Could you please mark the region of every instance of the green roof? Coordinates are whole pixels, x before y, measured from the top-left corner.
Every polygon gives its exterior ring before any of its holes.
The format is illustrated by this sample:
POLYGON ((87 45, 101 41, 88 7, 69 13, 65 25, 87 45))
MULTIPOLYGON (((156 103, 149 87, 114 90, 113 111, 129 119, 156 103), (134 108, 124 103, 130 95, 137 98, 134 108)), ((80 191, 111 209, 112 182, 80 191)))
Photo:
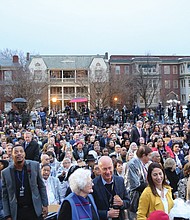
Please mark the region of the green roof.
POLYGON ((32 56, 32 58, 37 57, 42 58, 44 61, 48 69, 88 69, 91 63, 94 58, 104 58, 104 55, 85 55, 87 56, 81 55, 45 55, 42 55, 38 56, 32 56))

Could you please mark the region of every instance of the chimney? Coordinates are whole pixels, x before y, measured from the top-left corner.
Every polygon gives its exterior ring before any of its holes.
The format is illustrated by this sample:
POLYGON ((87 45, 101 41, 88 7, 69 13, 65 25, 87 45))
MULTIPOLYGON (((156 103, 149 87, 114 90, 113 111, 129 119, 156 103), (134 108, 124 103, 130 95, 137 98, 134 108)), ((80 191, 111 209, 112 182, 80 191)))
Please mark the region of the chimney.
POLYGON ((26 55, 26 60, 29 61, 30 59, 30 53, 28 51, 26 55))
POLYGON ((106 52, 105 55, 105 59, 108 60, 108 52, 106 52))
POLYGON ((13 63, 19 63, 19 59, 18 55, 13 55, 13 63))

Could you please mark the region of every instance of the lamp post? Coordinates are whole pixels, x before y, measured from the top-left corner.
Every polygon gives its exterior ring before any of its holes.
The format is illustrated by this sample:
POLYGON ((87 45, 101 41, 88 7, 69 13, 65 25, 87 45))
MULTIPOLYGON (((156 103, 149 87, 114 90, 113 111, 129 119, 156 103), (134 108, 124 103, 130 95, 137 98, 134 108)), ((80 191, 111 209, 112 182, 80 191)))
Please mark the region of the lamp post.
POLYGON ((116 97, 114 97, 115 108, 117 108, 117 104, 118 98, 116 97))
MULTIPOLYGON (((52 98, 52 103, 54 103, 55 109, 56 111, 56 106, 57 98, 55 97, 52 98)), ((53 109, 53 104, 52 107, 53 109)))

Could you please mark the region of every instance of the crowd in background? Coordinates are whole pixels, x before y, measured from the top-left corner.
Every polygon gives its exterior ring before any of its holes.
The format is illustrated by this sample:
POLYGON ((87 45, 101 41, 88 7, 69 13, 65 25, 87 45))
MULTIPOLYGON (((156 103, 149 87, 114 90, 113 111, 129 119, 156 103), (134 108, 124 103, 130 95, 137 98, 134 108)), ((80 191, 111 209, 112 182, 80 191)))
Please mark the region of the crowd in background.
MULTIPOLYGON (((169 114, 167 118, 160 102, 155 111, 151 110, 141 112, 139 107, 135 104, 130 112, 125 105, 121 111, 111 108, 103 109, 91 112, 86 105, 82 106, 79 113, 72 107, 66 106, 64 113, 53 110, 47 113, 47 110, 42 108, 38 111, 34 109, 29 113, 26 111, 20 116, 16 111, 12 110, 6 114, 0 113, 0 166, 0 171, 13 162, 12 153, 13 146, 20 144, 25 150, 25 159, 39 161, 41 175, 46 186, 48 198, 48 204, 61 204, 69 193, 69 176, 80 167, 90 170, 92 180, 96 178, 101 174, 98 162, 102 156, 108 156, 112 161, 114 169, 114 175, 122 177, 127 191, 132 202, 134 196, 134 192, 138 192, 140 196, 148 185, 147 178, 148 172, 148 168, 151 163, 158 163, 163 171, 166 176, 166 182, 172 189, 172 199, 179 197, 185 200, 190 200, 190 163, 189 159, 190 135, 190 127, 188 114, 181 115, 169 114)), ((137 205, 129 208, 125 218, 134 219, 143 219, 142 212, 137 205)), ((2 203, 0 204, 3 211, 2 203)), ((169 213, 168 209, 165 213, 169 213)))

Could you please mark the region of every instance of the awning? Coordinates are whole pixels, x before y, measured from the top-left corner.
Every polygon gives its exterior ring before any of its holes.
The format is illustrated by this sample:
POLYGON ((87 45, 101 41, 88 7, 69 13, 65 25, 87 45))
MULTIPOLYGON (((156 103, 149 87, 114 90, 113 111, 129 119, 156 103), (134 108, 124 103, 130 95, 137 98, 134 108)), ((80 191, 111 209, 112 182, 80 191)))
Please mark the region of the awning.
POLYGON ((87 102, 89 100, 87 98, 79 97, 75 97, 77 98, 72 98, 74 99, 70 100, 70 103, 83 102, 87 102))

